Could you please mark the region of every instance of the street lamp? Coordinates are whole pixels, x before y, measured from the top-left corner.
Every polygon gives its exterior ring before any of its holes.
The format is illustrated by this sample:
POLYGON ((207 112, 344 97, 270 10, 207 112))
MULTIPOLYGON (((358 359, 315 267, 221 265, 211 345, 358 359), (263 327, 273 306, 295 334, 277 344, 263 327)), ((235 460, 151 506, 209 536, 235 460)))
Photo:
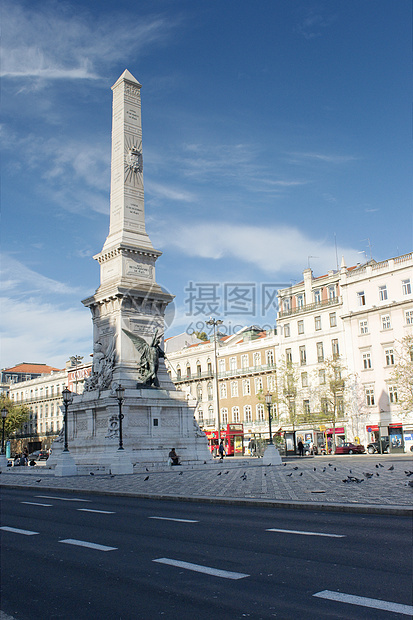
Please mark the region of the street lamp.
POLYGON ((273 443, 272 433, 271 424, 272 417, 271 413, 272 395, 268 390, 265 396, 265 401, 267 406, 269 419, 269 429, 270 439, 269 444, 272 445, 273 443))
POLYGON ((72 403, 73 399, 73 395, 71 391, 66 387, 62 392, 63 401, 65 413, 64 414, 64 448, 63 452, 69 452, 68 445, 68 429, 67 420, 68 406, 72 403))
POLYGON ((5 439, 5 423, 8 413, 8 409, 4 406, 1 411, 2 423, 2 437, 1 454, 4 455, 5 453, 5 445, 4 447, 5 439))
POLYGON ((217 355, 216 327, 223 324, 223 321, 219 319, 214 319, 211 317, 207 322, 206 320, 206 325, 213 326, 214 338, 214 353, 215 375, 215 382, 217 405, 217 412, 218 434, 218 443, 220 444, 221 440, 220 417, 219 401, 218 380, 217 355))
POLYGON ((118 421, 119 419, 119 446, 118 450, 124 450, 123 446, 122 423, 124 416, 122 413, 122 405, 124 398, 125 389, 120 383, 115 390, 119 408, 118 421))

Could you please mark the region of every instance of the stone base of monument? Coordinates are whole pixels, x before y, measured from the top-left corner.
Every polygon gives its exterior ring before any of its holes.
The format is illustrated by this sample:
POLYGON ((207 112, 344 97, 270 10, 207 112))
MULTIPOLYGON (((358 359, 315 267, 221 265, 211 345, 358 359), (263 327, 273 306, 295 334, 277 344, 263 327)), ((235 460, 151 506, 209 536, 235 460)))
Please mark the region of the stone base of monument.
POLYGON ((54 472, 54 475, 59 477, 68 476, 77 476, 77 467, 74 459, 71 453, 62 451, 58 457, 54 472))
POLYGON ((7 468, 8 460, 6 456, 7 455, 0 455, 0 471, 4 470, 7 468))
POLYGON ((133 474, 133 465, 131 461, 131 456, 129 451, 123 450, 117 450, 114 454, 110 463, 110 473, 118 475, 123 474, 133 474))
POLYGON ((262 463, 265 465, 278 465, 282 464, 281 456, 280 455, 278 450, 275 446, 274 444, 269 444, 265 450, 262 463))
MULTIPOLYGON (((174 447, 183 464, 201 464, 212 460, 206 436, 200 429, 194 418, 195 401, 188 403, 185 393, 157 388, 136 389, 128 388, 125 392, 122 407, 123 420, 122 427, 123 445, 130 461, 131 466, 167 466, 170 449, 174 447)), ((68 412, 68 442, 70 452, 79 468, 91 466, 106 472, 112 471, 112 465, 119 443, 119 410, 117 400, 109 390, 101 393, 91 391, 75 396, 68 412)), ((52 455, 47 463, 49 467, 57 466, 63 447, 61 438, 52 444, 52 455)))

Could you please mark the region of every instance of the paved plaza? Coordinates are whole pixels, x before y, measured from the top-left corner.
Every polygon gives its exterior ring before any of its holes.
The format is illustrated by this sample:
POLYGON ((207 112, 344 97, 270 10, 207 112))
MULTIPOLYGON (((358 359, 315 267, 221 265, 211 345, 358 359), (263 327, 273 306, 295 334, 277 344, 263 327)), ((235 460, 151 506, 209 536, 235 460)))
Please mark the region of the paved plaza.
POLYGON ((10 468, 2 471, 1 486, 26 487, 57 491, 86 492, 159 498, 176 498, 217 502, 238 502, 314 509, 319 508, 348 511, 361 511, 412 515, 413 489, 409 484, 413 477, 405 473, 413 470, 413 462, 409 455, 374 455, 286 458, 281 466, 263 465, 262 460, 252 458, 216 460, 194 466, 149 468, 136 466, 133 475, 112 475, 95 468, 80 471, 78 476, 56 477, 46 464, 30 468, 10 468))

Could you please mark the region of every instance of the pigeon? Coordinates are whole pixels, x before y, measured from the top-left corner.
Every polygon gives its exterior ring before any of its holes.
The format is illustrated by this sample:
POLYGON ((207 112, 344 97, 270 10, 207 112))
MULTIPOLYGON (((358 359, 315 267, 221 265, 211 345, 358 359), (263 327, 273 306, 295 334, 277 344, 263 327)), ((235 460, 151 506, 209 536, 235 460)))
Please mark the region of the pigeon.
POLYGON ((270 462, 267 466, 269 466, 267 467, 271 466, 271 464, 270 462))
POLYGON ((147 481, 149 478, 149 476, 146 476, 144 479, 144 481, 147 481))
POLYGON ((384 468, 384 464, 383 466, 380 462, 379 464, 379 467, 384 468))
POLYGON ((334 471, 337 471, 337 469, 338 468, 334 467, 334 471))
POLYGON ((356 479, 356 483, 358 483, 358 484, 363 482, 365 480, 363 479, 356 479))
POLYGON ((242 480, 246 480, 247 478, 247 477, 245 474, 242 476, 241 477, 242 480))
POLYGON ((377 472, 376 471, 376 476, 380 477, 379 476, 381 475, 377 472))
POLYGON ((94 473, 92 472, 89 473, 91 474, 89 475, 94 476, 94 473))
POLYGON ((289 477, 290 477, 294 474, 291 473, 286 475, 288 476, 289 477))
POLYGON ((224 472, 224 475, 227 475, 229 473, 229 469, 228 471, 224 472))
POLYGON ((41 479, 37 479, 36 481, 37 483, 41 482, 41 479))
POLYGON ((146 466, 145 468, 146 472, 149 472, 149 470, 146 466))
POLYGON ((413 475, 413 471, 406 471, 404 472, 408 477, 412 475, 413 475))
POLYGON ((203 464, 207 464, 207 462, 205 460, 203 464))
POLYGON ((393 465, 387 469, 389 470, 387 471, 393 471, 394 469, 394 465, 393 465))
POLYGON ((324 467, 322 471, 324 473, 326 471, 326 467, 324 467))
POLYGON ((113 474, 111 474, 110 477, 113 478, 116 476, 113 474))
POLYGON ((363 476, 364 475, 366 479, 369 479, 373 477, 374 475, 374 474, 366 472, 363 472, 363 476))
POLYGON ((409 480, 408 482, 407 480, 407 486, 412 487, 413 489, 413 480, 409 480))
POLYGON ((313 471, 316 471, 316 467, 312 468, 315 470, 313 471))
POLYGON ((330 467, 332 467, 332 464, 330 463, 327 465, 330 467))
POLYGON ((181 470, 178 475, 182 475, 183 473, 181 470))
POLYGON ((351 481, 351 480, 347 478, 348 479, 343 479, 342 482, 345 483, 350 483, 351 481))
POLYGON ((287 464, 288 463, 283 463, 283 466, 286 466, 287 464))
POLYGON ((303 475, 303 472, 302 472, 298 475, 301 476, 303 475))
POLYGON ((296 471, 297 469, 298 471, 298 467, 297 467, 292 468, 296 471))
POLYGON ((378 470, 379 465, 377 464, 375 466, 378 470))
MULTIPOLYGON (((221 472, 220 472, 216 475, 219 476, 223 473, 221 472)), ((182 473, 181 471, 180 473, 182 473)))

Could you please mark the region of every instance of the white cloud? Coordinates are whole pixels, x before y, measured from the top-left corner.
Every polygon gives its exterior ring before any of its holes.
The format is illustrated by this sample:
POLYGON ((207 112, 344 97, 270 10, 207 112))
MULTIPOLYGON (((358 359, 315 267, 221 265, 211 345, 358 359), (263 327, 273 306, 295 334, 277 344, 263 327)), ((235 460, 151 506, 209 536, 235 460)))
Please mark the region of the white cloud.
MULTIPOLYGON (((313 238, 296 228, 284 225, 276 226, 252 226, 229 223, 214 223, 206 222, 182 223, 174 222, 174 236, 168 234, 169 225, 165 222, 165 228, 158 228, 156 244, 160 247, 175 247, 185 254, 190 256, 208 259, 234 259, 244 265, 248 264, 273 275, 301 272, 307 265, 309 256, 318 257, 313 263, 319 271, 326 271, 335 267, 336 250, 333 240, 329 243, 324 239, 313 238)), ((349 247, 338 249, 339 256, 344 255, 348 265, 352 261, 357 262, 357 251, 349 247)))
POLYGON ((147 17, 137 17, 114 10, 112 14, 105 14, 103 18, 99 13, 65 3, 51 1, 32 5, 4 1, 2 19, 2 62, 1 75, 5 77, 20 78, 33 78, 38 81, 46 81, 60 79, 99 79, 101 68, 115 63, 126 58, 125 49, 131 58, 142 52, 151 44, 159 44, 168 39, 179 23, 179 18, 171 19, 161 15, 154 15, 147 17))
POLYGON ((147 191, 149 196, 152 195, 158 197, 166 198, 170 200, 186 202, 193 202, 197 199, 194 194, 185 190, 173 188, 173 187, 150 181, 145 184, 145 188, 147 191))
POLYGON ((295 163, 305 161, 320 161, 325 163, 338 164, 344 164, 358 159, 357 157, 350 155, 342 155, 332 154, 313 152, 292 152, 288 154, 291 163, 295 163))

